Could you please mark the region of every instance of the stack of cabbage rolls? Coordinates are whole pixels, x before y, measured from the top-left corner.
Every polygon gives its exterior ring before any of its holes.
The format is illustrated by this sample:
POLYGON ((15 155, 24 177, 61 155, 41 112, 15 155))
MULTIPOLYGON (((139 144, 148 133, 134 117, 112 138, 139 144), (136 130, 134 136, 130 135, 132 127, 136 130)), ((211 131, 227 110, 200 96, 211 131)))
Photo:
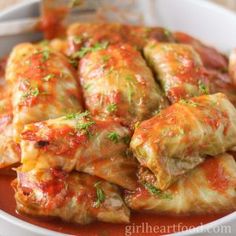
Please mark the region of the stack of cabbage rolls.
POLYGON ((0 102, 0 168, 17 164, 17 177, 13 183, 17 208, 19 212, 35 216, 55 217, 67 221, 82 224, 87 224, 96 220, 114 223, 129 223, 131 211, 151 212, 156 214, 179 215, 226 213, 236 210, 236 162, 230 151, 236 150, 236 68, 235 51, 229 58, 189 35, 179 32, 173 33, 164 28, 101 23, 76 23, 68 27, 66 39, 54 39, 48 42, 30 43, 22 43, 13 48, 8 59, 1 89, 0 102))

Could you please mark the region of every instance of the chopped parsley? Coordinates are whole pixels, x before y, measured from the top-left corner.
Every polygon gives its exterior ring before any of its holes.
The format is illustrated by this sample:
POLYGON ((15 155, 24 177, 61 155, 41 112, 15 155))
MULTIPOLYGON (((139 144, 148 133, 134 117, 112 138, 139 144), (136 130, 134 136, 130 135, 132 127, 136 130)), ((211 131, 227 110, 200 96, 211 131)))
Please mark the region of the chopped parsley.
POLYGON ((49 44, 49 40, 42 40, 42 42, 41 40, 39 44, 42 46, 48 46, 49 44))
POLYGON ((149 192, 150 193, 153 195, 157 196, 162 199, 170 199, 171 201, 172 197, 170 194, 169 194, 162 191, 151 184, 149 183, 144 183, 144 186, 149 192))
POLYGON ((113 131, 109 133, 108 132, 107 138, 111 140, 112 142, 117 143, 119 142, 120 136, 117 132, 113 131))
POLYGON ((54 77, 56 76, 53 74, 50 74, 46 75, 44 78, 43 76, 43 81, 47 82, 54 77))
POLYGON ((102 56, 102 60, 104 63, 108 62, 111 57, 110 55, 104 55, 102 56))
POLYGON ((107 111, 111 113, 117 111, 117 104, 113 103, 112 103, 108 105, 106 109, 107 111))
POLYGON ((66 115, 66 119, 76 119, 88 116, 90 114, 88 113, 90 112, 86 111, 82 113, 71 113, 66 115))
POLYGON ((105 49, 108 47, 109 42, 108 41, 104 41, 100 43, 95 43, 93 46, 89 47, 83 47, 78 51, 73 54, 73 58, 80 58, 84 57, 87 53, 91 52, 95 52, 100 50, 105 49))
POLYGON ((100 207, 101 203, 103 203, 104 202, 106 197, 105 198, 105 194, 103 190, 100 186, 101 182, 99 181, 95 183, 94 186, 96 189, 96 201, 94 203, 94 207, 96 208, 100 207))
POLYGON ((129 81, 133 80, 132 79, 132 76, 126 76, 125 79, 129 81))
POLYGON ((47 49, 46 49, 41 52, 42 54, 42 61, 45 62, 49 59, 50 53, 51 52, 47 49))
POLYGON ((39 94, 40 93, 38 87, 33 88, 31 87, 30 86, 29 90, 24 93, 23 92, 22 98, 25 99, 29 97, 37 97, 39 94))
POLYGON ((167 29, 164 29, 164 34, 166 37, 170 37, 171 36, 171 32, 167 29))
POLYGON ((42 56, 42 62, 45 62, 49 59, 50 53, 49 49, 44 49, 40 51, 38 50, 35 51, 35 54, 41 54, 42 56))
POLYGON ((78 122, 76 125, 76 129, 83 131, 86 131, 84 132, 89 133, 89 128, 94 124, 96 123, 93 121, 86 121, 88 122, 85 122, 81 123, 83 122, 78 122))
POLYGON ((191 100, 182 99, 179 101, 182 105, 183 104, 189 105, 193 107, 197 107, 199 105, 197 103, 191 100))
POLYGON ((209 94, 209 91, 207 87, 204 83, 200 81, 199 84, 199 89, 202 94, 207 94, 205 95, 209 94))
POLYGON ((79 44, 82 43, 83 39, 83 37, 81 36, 75 36, 73 37, 73 41, 75 44, 79 44))

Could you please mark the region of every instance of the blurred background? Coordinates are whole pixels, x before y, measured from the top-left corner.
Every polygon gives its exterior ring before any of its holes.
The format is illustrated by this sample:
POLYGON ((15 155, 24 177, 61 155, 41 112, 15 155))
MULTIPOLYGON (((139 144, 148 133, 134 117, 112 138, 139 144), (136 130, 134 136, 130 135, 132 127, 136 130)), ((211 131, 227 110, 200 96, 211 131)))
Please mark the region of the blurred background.
MULTIPOLYGON (((205 0, 207 1, 211 1, 221 5, 227 8, 235 11, 236 13, 236 0, 205 0)), ((17 3, 29 1, 31 0, 0 0, 0 10, 8 7, 17 3)))

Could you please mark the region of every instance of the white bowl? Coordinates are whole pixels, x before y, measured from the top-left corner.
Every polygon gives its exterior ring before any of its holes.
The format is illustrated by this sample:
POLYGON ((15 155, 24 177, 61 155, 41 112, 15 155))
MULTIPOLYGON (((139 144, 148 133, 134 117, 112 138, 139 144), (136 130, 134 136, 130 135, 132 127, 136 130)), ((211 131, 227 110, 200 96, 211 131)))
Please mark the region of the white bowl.
MULTIPOLYGON (((225 52, 228 52, 236 46, 236 15, 232 12, 204 0, 151 0, 149 1, 139 0, 140 7, 145 13, 145 22, 149 25, 161 25, 173 30, 183 31, 193 35, 205 42, 220 49, 225 52)), ((36 236, 65 235, 63 234, 52 231, 30 224, 8 214, 0 209, 0 235, 3 236, 13 235, 22 236, 36 236)), ((218 235, 223 234, 226 227, 230 227, 231 233, 236 235, 236 212, 235 212, 222 218, 194 229, 174 234, 172 235, 207 235, 211 234, 218 235)), ((0 21, 14 19, 18 19, 24 17, 33 17, 39 15, 38 8, 39 0, 31 0, 13 7, 0 13, 0 21)), ((20 42, 27 41, 32 41, 40 39, 42 35, 38 33, 7 37, 0 38, 0 56, 7 54, 14 45, 20 42)))

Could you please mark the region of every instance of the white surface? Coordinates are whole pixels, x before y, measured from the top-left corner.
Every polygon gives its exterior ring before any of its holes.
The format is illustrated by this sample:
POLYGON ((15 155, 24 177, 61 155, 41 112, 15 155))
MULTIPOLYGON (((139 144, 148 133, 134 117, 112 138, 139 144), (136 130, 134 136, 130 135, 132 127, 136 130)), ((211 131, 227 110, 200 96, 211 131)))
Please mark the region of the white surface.
MULTIPOLYGON (((161 25, 173 30, 180 30, 191 34, 201 39, 205 42, 227 52, 236 46, 236 16, 231 12, 202 0, 150 0, 150 2, 143 0, 139 0, 140 6, 144 13, 149 12, 145 17, 146 23, 150 25, 161 25)), ((32 225, 7 214, 0 210, 0 235, 3 236, 15 235, 20 236, 39 236, 64 235, 32 225)), ((213 228, 222 225, 226 226, 230 224, 232 236, 236 234, 236 212, 231 214, 218 220, 200 227, 195 228, 192 232, 188 231, 179 233, 174 235, 182 235, 199 234, 204 235, 209 234, 220 235, 220 233, 214 233, 213 228)), ((19 6, 15 6, 7 11, 0 13, 0 20, 17 19, 23 17, 33 17, 38 15, 37 4, 38 0, 31 0, 19 6)), ((26 34, 19 37, 8 37, 0 38, 0 56, 9 53, 10 49, 17 43, 24 41, 30 41, 39 39, 42 36, 39 34, 26 34)))

